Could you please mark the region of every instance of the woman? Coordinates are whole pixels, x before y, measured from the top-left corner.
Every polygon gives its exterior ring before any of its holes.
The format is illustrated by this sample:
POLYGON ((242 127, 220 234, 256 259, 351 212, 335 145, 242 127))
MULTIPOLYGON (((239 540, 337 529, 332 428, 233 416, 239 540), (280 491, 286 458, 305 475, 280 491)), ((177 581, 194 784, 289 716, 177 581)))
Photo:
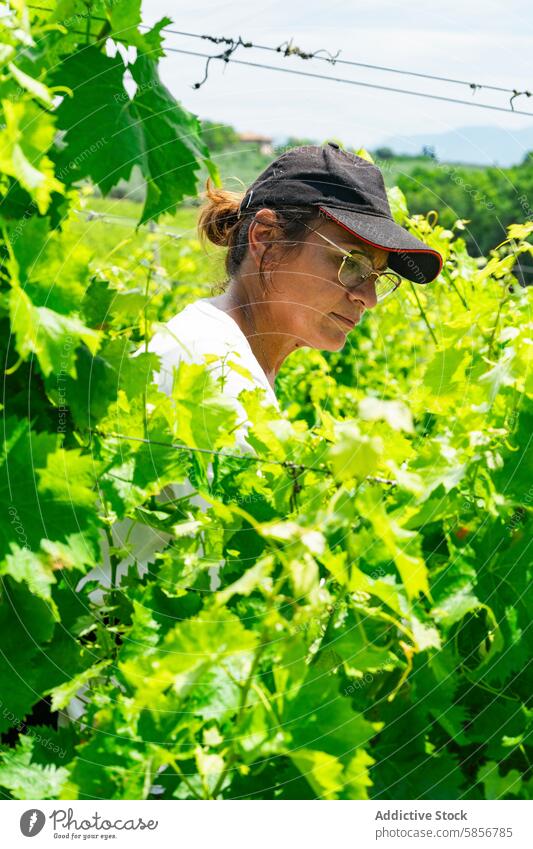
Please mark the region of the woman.
POLYGON ((208 354, 212 370, 217 377, 228 353, 236 354, 250 376, 233 369, 224 387, 227 395, 234 398, 252 383, 265 389, 267 401, 277 404, 274 389, 275 378, 285 358, 301 345, 332 351, 342 349, 348 332, 361 320, 362 315, 399 286, 402 277, 423 284, 437 277, 442 266, 442 256, 393 222, 381 173, 375 165, 332 144, 294 148, 273 161, 241 197, 207 184, 207 200, 199 219, 200 236, 227 248, 226 263, 228 282, 224 294, 199 300, 182 310, 152 340, 149 349, 161 355, 161 371, 156 379, 162 391, 171 391, 173 369, 182 359, 201 363, 208 354))
MULTIPOLYGON (((332 144, 294 148, 273 161, 241 197, 207 184, 207 200, 199 219, 199 235, 226 249, 227 286, 222 294, 194 302, 171 319, 151 340, 148 348, 160 356, 160 369, 154 378, 160 389, 171 394, 175 368, 182 361, 206 364, 216 379, 223 378, 223 391, 240 413, 239 443, 246 449, 246 414, 237 397, 243 389, 264 388, 264 402, 278 406, 273 385, 281 364, 292 351, 302 346, 334 351, 342 348, 349 333, 365 313, 398 287, 402 277, 425 284, 440 274, 442 256, 395 223, 392 217, 381 172, 375 165, 332 144)), ((146 566, 171 537, 127 520, 112 527, 117 546, 127 537, 138 565, 146 566)), ((161 497, 176 497, 192 490, 182 484, 166 488, 161 497)), ((120 564, 120 572, 133 560, 129 557, 120 564)), ((199 411, 198 428, 202 428, 202 415, 199 411)))

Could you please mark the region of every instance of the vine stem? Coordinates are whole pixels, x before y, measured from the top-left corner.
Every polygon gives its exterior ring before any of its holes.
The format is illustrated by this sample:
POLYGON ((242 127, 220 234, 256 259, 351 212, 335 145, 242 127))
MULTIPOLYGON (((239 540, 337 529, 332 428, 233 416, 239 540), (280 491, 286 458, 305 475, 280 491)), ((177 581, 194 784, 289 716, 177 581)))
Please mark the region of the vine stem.
POLYGON ((193 797, 199 800, 202 798, 197 792, 189 781, 187 776, 181 769, 178 765, 175 757, 170 756, 169 759, 172 766, 175 771, 187 787, 193 797))
POLYGON ((388 614, 385 611, 381 610, 378 613, 376 610, 376 616, 390 623, 399 630, 415 645, 415 641, 413 632, 392 616, 388 614))
MULTIPOLYGON (((256 670, 262 655, 266 648, 266 642, 260 644, 254 655, 249 674, 242 687, 238 710, 235 725, 236 730, 241 722, 246 705, 248 694, 251 687, 256 670)), ((226 776, 237 759, 237 755, 233 746, 225 765, 211 794, 211 799, 216 799, 221 789, 226 776)))
POLYGON ((510 701, 515 704, 519 701, 519 697, 512 697, 494 688, 482 681, 473 679, 466 671, 464 666, 461 671, 465 678, 474 686, 476 686, 485 691, 496 696, 510 701))
POLYGON ((388 695, 387 700, 388 702, 392 702, 406 681, 413 669, 413 648, 405 643, 403 640, 399 640, 399 644, 404 652, 406 660, 406 666, 392 692, 388 695))
MULTIPOLYGON (((267 648, 268 642, 267 640, 268 634, 267 628, 264 627, 261 632, 260 643, 255 652, 248 675, 242 686, 241 694, 235 724, 235 729, 237 730, 244 714, 245 709, 249 692, 253 684, 253 680, 258 666, 262 656, 267 648)), ((221 789, 226 776, 237 759, 237 755, 234 746, 232 746, 227 761, 211 794, 211 799, 216 799, 221 789)), ((273 607, 274 601, 286 580, 284 570, 268 597, 266 609, 267 615, 273 607)), ((236 739, 237 735, 232 739, 236 739)))
POLYGON ((85 37, 86 41, 86 45, 89 45, 90 41, 90 34, 91 34, 90 30, 92 19, 92 2, 90 2, 85 4, 88 10, 88 13, 86 23, 85 37))
POLYGON ((145 773, 142 792, 142 798, 147 799, 149 795, 152 784, 152 779, 153 757, 150 757, 146 763, 145 773))
POLYGON ((15 363, 10 367, 5 369, 4 372, 5 375, 11 375, 15 373, 24 361, 21 355, 19 357, 15 363))
POLYGON ((530 762, 523 744, 519 744, 518 748, 521 752, 527 764, 531 770, 532 766, 531 762, 530 762))
POLYGON ((409 281, 412 290, 416 300, 420 313, 424 321, 435 344, 438 346, 438 341, 434 332, 430 324, 425 311, 420 300, 417 292, 413 283, 409 281))
POLYGON ((470 308, 466 300, 463 295, 460 291, 458 287, 455 283, 450 277, 448 281, 451 286, 454 290, 458 296, 466 310, 470 310, 470 308))
MULTIPOLYGON (((118 564, 118 555, 110 552, 109 556, 110 564, 110 606, 113 607, 115 603, 116 597, 117 572, 118 564)), ((108 542, 109 548, 115 547, 110 527, 106 526, 105 530, 108 542)), ((110 624, 115 625, 115 617, 114 613, 110 613, 110 624)))
POLYGON ((504 304, 507 299, 507 290, 504 283, 504 290, 499 304, 494 326, 494 327, 489 340, 488 354, 489 360, 491 357, 494 343, 497 330, 499 325, 501 314, 504 304))
MULTIPOLYGON (((148 313, 148 300, 149 290, 152 273, 152 265, 150 265, 147 271, 145 289, 145 301, 143 310, 144 320, 145 352, 147 355, 149 352, 149 346, 148 313)), ((143 390, 143 414, 144 438, 148 439, 147 397, 147 388, 145 383, 143 390)))

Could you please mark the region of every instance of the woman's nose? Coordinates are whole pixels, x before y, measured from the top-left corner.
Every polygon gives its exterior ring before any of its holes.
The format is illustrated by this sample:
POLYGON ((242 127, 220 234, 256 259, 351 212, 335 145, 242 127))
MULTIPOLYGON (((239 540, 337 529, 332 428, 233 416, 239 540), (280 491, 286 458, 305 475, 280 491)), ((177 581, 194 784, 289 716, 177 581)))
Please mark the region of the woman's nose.
POLYGON ((377 297, 375 283, 372 279, 363 282, 353 291, 347 293, 350 300, 355 301, 359 300, 364 304, 365 308, 370 309, 376 306, 377 302, 377 297))

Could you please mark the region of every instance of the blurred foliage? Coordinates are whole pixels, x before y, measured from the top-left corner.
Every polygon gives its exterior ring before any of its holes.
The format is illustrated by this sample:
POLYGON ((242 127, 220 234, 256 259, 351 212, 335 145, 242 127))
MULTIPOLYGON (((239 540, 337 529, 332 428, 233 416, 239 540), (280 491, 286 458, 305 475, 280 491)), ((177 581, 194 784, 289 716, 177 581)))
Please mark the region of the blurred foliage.
POLYGON ((513 223, 523 223, 532 219, 533 177, 533 160, 527 155, 522 163, 513 167, 503 169, 495 167, 476 168, 444 163, 431 167, 415 168, 409 173, 398 176, 397 183, 408 197, 411 212, 421 214, 432 208, 439 213, 439 219, 445 227, 451 228, 457 219, 465 220, 464 238, 469 252, 475 256, 483 255, 506 238, 506 228, 513 223))

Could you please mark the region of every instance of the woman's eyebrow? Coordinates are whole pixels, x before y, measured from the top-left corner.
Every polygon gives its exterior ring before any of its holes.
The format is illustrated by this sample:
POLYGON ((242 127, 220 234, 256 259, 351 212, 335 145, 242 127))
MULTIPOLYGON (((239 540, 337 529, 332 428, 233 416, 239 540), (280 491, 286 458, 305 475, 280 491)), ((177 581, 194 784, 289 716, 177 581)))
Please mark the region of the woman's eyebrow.
MULTIPOLYGON (((346 244, 338 243, 340 244, 325 246, 325 249, 330 251, 333 254, 340 249, 351 255, 358 254, 365 257, 373 266, 372 257, 363 248, 355 247, 351 247, 350 244, 346 244)), ((385 271, 388 267, 388 261, 384 265, 379 268, 375 268, 375 270, 380 272, 385 271)))
MULTIPOLYGON (((367 252, 360 248, 351 248, 348 246, 344 246, 344 250, 351 254, 360 254, 369 260, 373 266, 372 257, 367 252)), ((379 268, 375 268, 375 270, 380 271, 384 271, 388 266, 387 262, 379 268)))

